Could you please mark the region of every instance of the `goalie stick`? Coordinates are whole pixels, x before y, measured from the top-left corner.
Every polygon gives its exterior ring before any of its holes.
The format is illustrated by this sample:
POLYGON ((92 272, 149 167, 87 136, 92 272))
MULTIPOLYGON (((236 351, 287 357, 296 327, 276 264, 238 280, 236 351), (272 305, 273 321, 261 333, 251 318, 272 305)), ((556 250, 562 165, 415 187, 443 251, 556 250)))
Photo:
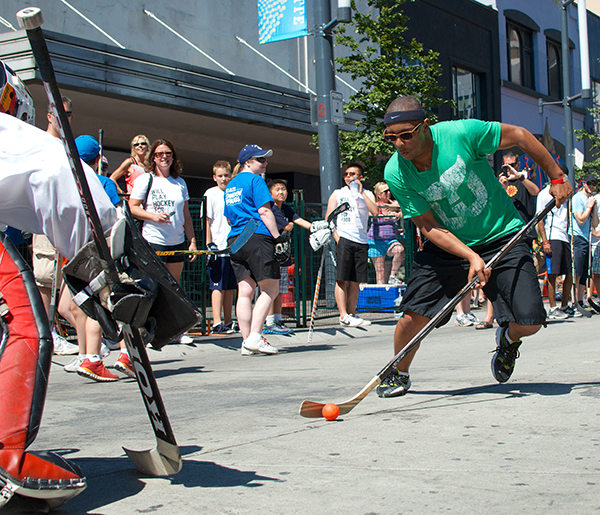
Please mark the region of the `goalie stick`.
MULTIPOLYGON (((311 313, 307 343, 311 344, 314 330, 314 323, 319 295, 321 282, 322 272, 324 265, 325 253, 325 249, 323 248, 320 264, 318 271, 311 313)), ((327 221, 330 226, 330 230, 334 230, 331 227, 332 221, 336 219, 339 214, 348 210, 350 206, 348 202, 344 202, 338 206, 331 212, 327 218, 327 221)), ((337 266, 330 248, 329 249, 334 266, 337 266)))
POLYGON ((226 248, 221 250, 213 251, 208 249, 191 251, 187 250, 165 251, 158 251, 155 253, 159 256, 169 256, 178 254, 195 255, 201 255, 205 254, 210 255, 229 255, 234 254, 240 250, 249 240, 256 230, 258 226, 257 220, 251 219, 233 243, 233 244, 226 248))
MULTIPOLYGON (((474 277, 471 281, 458 292, 455 297, 448 302, 411 340, 378 374, 372 378, 369 382, 358 394, 346 401, 337 405, 339 409, 339 415, 343 415, 349 412, 375 388, 383 379, 387 377, 398 364, 429 334, 435 329, 438 323, 453 310, 458 303, 479 283, 478 277, 474 277)), ((529 231, 533 227, 556 205, 553 198, 541 212, 537 214, 485 265, 485 269, 492 270, 497 264, 529 231)), ((326 404, 305 400, 300 407, 299 414, 307 418, 317 418, 322 417, 322 409, 326 404)))
MULTIPOLYGON (((25 29, 41 76, 48 99, 53 109, 61 137, 66 147, 68 159, 80 193, 86 216, 91 227, 94 241, 100 257, 106 264, 106 272, 111 283, 118 283, 118 277, 89 188, 64 108, 49 53, 41 26, 43 22, 41 10, 36 7, 29 7, 18 11, 17 18, 20 26, 25 29)), ((126 326, 123 330, 127 347, 133 362, 137 380, 156 438, 156 447, 148 451, 126 451, 133 464, 140 472, 156 476, 176 474, 181 468, 182 461, 147 355, 146 350, 138 331, 126 326)))

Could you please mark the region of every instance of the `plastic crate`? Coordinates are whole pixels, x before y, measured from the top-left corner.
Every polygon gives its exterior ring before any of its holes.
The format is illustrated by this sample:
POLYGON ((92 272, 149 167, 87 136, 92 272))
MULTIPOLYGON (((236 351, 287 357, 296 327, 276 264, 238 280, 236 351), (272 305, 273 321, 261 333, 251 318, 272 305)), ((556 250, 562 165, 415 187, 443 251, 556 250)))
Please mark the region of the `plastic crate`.
POLYGON ((359 294, 357 306, 357 311, 370 311, 393 312, 400 303, 406 287, 405 285, 375 285, 361 284, 359 287, 359 294))

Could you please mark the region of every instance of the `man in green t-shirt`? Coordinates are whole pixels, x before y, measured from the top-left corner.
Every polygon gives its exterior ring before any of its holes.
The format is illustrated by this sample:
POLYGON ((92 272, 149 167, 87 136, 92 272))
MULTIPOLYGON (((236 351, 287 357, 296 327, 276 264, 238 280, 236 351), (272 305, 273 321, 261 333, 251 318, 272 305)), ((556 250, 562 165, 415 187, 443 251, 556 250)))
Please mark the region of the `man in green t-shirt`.
MULTIPOLYGON (((458 292, 467 282, 477 276, 487 296, 493 303, 499 328, 496 334, 496 351, 492 360, 492 372, 497 381, 506 382, 512 373, 522 338, 537 333, 546 318, 534 265, 526 245, 522 242, 514 247, 492 272, 485 270, 485 263, 495 255, 524 224, 512 202, 495 177, 486 156, 498 150, 518 146, 542 168, 553 181, 551 192, 560 206, 572 193, 570 183, 547 151, 535 137, 524 128, 500 123, 469 120, 446 122, 431 125, 420 103, 412 97, 400 97, 391 103, 386 113, 384 138, 397 148, 385 167, 385 179, 406 217, 414 222, 426 240, 422 252, 417 253, 400 309, 404 313, 397 326, 394 339, 395 353, 399 352, 458 292)), ((410 389, 409 367, 418 349, 414 349, 377 388, 379 397, 393 397, 403 395, 410 389)))

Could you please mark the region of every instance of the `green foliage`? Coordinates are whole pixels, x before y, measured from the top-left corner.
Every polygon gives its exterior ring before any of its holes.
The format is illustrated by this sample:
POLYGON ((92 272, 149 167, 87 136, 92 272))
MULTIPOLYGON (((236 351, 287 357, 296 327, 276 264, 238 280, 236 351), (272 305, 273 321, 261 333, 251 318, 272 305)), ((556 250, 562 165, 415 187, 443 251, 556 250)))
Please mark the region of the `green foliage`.
MULTIPOLYGON (((362 79, 362 85, 357 93, 351 96, 345 108, 346 112, 354 110, 364 115, 353 132, 340 132, 340 150, 342 163, 357 159, 364 163, 367 177, 374 182, 382 179, 385 162, 394 151, 394 147, 383 140, 382 134, 385 127, 382 118, 389 104, 398 96, 412 96, 418 99, 426 110, 442 105, 441 89, 437 79, 441 74, 441 67, 437 61, 439 53, 424 50, 423 45, 415 40, 405 41, 404 34, 407 29, 408 17, 404 16, 399 6, 407 0, 367 0, 368 12, 362 13, 356 9, 356 1, 352 0, 354 36, 347 34, 346 26, 340 25, 336 30, 336 44, 349 48, 352 55, 336 58, 339 72, 349 73, 353 80, 362 79)), ((429 113, 433 123, 437 120, 429 113)))
MULTIPOLYGON (((575 168, 575 176, 576 180, 582 180, 584 175, 588 173, 594 173, 598 175, 598 171, 600 168, 600 135, 588 132, 584 129, 575 129, 574 132, 575 132, 577 141, 581 141, 585 139, 589 140, 591 144, 590 150, 594 156, 597 156, 595 160, 583 163, 583 169, 575 168)), ((588 111, 594 116, 600 116, 600 108, 593 108, 588 111)))

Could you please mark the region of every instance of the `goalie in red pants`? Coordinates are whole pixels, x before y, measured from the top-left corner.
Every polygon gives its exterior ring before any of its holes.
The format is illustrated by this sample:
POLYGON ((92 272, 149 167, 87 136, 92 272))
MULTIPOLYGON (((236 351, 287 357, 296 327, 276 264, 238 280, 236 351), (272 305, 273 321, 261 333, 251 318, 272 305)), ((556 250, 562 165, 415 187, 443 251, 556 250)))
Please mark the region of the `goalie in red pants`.
MULTIPOLYGON (((53 347, 48 320, 31 271, 6 236, 0 232, 0 509, 17 493, 10 506, 18 510, 26 497, 30 505, 38 503, 45 510, 59 506, 85 489, 86 481, 78 467, 53 452, 26 451, 37 437, 45 401, 53 347)), ((80 197, 75 186, 62 143, 23 122, 33 123, 33 102, 27 90, 13 71, 0 62, 0 228, 7 224, 25 231, 46 234, 57 248, 70 258, 90 237, 80 197)), ((115 220, 114 208, 106 203, 101 185, 90 180, 103 222, 109 227, 115 220)))

